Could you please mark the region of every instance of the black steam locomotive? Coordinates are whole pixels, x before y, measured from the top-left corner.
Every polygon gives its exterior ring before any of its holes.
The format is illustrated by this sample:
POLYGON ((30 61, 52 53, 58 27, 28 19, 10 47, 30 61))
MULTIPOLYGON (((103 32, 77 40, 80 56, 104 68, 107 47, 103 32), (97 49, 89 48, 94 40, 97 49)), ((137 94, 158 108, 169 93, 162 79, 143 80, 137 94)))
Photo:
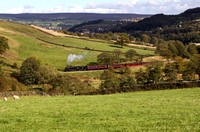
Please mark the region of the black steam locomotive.
POLYGON ((132 63, 120 64, 116 64, 102 65, 98 65, 84 66, 69 66, 65 67, 65 71, 64 69, 65 72, 72 71, 81 71, 96 70, 101 70, 108 69, 110 67, 116 68, 129 67, 141 66, 147 64, 151 62, 142 62, 140 63, 132 63))

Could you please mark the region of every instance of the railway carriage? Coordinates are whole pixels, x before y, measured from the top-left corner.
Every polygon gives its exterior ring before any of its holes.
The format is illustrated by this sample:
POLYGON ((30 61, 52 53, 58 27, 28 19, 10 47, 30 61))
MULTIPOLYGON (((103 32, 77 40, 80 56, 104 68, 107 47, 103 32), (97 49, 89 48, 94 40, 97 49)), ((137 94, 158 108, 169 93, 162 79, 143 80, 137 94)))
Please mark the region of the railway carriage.
POLYGON ((110 67, 116 68, 131 67, 141 66, 147 64, 151 62, 142 62, 140 63, 133 63, 119 64, 102 65, 98 65, 86 66, 69 66, 65 67, 65 70, 64 71, 80 71, 95 70, 104 70, 109 68, 110 67))

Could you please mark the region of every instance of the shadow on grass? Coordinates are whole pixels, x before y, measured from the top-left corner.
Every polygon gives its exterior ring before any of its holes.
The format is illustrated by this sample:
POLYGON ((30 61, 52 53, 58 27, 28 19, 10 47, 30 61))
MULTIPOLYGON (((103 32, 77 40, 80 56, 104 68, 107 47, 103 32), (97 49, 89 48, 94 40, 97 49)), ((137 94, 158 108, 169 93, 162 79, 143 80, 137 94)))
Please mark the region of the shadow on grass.
POLYGON ((123 47, 116 45, 108 45, 111 47, 119 48, 123 48, 123 47))

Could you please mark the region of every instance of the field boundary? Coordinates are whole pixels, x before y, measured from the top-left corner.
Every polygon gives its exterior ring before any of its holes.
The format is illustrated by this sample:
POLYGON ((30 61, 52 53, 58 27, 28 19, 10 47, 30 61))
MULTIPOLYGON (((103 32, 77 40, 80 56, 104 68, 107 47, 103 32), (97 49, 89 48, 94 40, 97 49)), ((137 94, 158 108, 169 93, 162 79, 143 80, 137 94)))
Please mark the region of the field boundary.
POLYGON ((77 95, 103 95, 108 94, 121 93, 128 92, 145 91, 162 90, 179 89, 187 88, 191 88, 200 87, 200 79, 199 81, 183 82, 166 83, 151 84, 139 85, 131 87, 115 88, 103 89, 99 89, 96 91, 88 93, 80 93, 78 94, 77 92, 77 95))
MULTIPOLYGON (((83 48, 72 46, 67 46, 63 44, 60 44, 52 42, 47 41, 40 38, 36 38, 36 39, 46 43, 58 46, 66 47, 67 48, 71 48, 85 50, 94 51, 101 52, 114 53, 116 52, 110 51, 101 50, 91 49, 87 47, 83 48)), ((136 56, 143 57, 150 57, 150 55, 147 55, 135 54, 136 56)), ((124 52, 123 54, 125 54, 124 52)))

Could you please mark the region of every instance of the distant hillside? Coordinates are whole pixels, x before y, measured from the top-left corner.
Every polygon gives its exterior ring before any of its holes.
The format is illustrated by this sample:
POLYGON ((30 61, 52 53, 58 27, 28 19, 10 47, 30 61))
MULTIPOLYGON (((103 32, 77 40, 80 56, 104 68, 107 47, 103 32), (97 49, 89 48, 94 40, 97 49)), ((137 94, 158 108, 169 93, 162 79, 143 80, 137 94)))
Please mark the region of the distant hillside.
POLYGON ((131 18, 148 17, 152 15, 138 14, 106 14, 88 13, 62 13, 44 14, 39 14, 29 13, 27 14, 0 14, 0 18, 3 19, 11 19, 28 20, 34 20, 32 19, 48 21, 51 20, 73 20, 71 19, 78 20, 95 20, 99 19, 108 20, 114 20, 127 19, 131 18))
POLYGON ((98 20, 87 22, 77 25, 76 25, 71 28, 70 27, 70 31, 75 32, 85 32, 83 31, 92 32, 105 32, 109 31, 118 32, 123 32, 142 31, 149 31, 158 28, 162 28, 166 26, 177 25, 184 22, 193 20, 200 19, 200 8, 193 8, 195 9, 190 9, 180 14, 176 15, 171 15, 157 14, 150 17, 150 16, 142 20, 133 22, 121 21, 109 22, 102 19, 103 20, 98 20))
POLYGON ((27 25, 31 24, 32 25, 43 27, 49 29, 60 30, 61 28, 63 29, 67 29, 79 24, 90 21, 92 21, 100 19, 107 21, 119 20, 124 19, 143 18, 151 16, 152 15, 138 14, 106 14, 88 13, 53 13, 49 14, 47 13, 41 14, 31 13, 28 13, 24 14, 0 14, 0 19, 7 20, 23 24, 27 25))
MULTIPOLYGON (((154 15, 150 17, 140 21, 136 23, 132 23, 126 26, 120 28, 122 29, 119 30, 126 31, 148 31, 157 28, 163 28, 165 26, 169 26, 175 24, 179 24, 181 22, 189 21, 193 20, 200 19, 200 9, 199 7, 197 8, 187 10, 184 12, 178 15, 168 15, 160 14, 154 15)), ((113 29, 114 31, 116 30, 114 29, 113 29)))
POLYGON ((119 26, 123 26, 122 25, 131 23, 132 22, 120 21, 105 21, 101 19, 100 20, 96 20, 83 23, 82 23, 78 25, 76 25, 69 29, 69 31, 74 32, 88 33, 97 32, 108 32, 114 28, 115 27, 119 25, 119 26))

